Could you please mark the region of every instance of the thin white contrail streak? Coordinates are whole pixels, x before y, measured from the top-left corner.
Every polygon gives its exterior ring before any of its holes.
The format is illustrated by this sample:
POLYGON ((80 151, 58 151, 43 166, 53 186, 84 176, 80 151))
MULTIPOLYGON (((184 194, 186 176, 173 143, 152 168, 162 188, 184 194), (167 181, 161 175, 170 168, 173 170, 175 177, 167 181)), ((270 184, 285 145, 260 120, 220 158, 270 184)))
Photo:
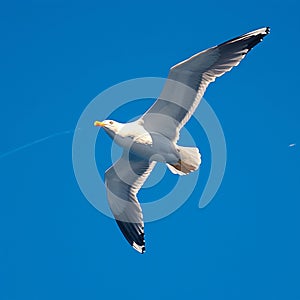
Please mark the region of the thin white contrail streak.
POLYGON ((63 131, 52 134, 45 137, 41 138, 29 143, 13 149, 9 151, 2 154, 0 154, 0 159, 1 159, 15 153, 24 149, 30 147, 34 145, 50 139, 61 135, 72 133, 75 131, 73 130, 65 130, 67 131, 63 131))

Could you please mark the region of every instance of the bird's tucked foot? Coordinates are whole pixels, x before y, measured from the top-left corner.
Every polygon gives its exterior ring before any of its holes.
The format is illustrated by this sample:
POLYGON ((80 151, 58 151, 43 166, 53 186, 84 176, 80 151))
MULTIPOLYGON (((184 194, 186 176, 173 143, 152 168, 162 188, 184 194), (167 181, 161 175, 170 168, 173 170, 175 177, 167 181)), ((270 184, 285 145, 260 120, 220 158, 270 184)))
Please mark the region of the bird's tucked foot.
POLYGON ((180 158, 176 163, 172 164, 167 164, 168 167, 173 174, 184 175, 188 174, 197 170, 199 167, 201 163, 201 156, 197 147, 187 147, 177 146, 177 151, 179 152, 180 158))

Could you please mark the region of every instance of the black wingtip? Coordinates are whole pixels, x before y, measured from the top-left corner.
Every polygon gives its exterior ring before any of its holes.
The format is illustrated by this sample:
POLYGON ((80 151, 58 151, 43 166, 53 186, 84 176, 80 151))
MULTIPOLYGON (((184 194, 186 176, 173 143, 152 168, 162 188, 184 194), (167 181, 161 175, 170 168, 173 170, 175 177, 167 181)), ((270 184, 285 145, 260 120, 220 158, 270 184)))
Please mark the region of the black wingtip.
POLYGON ((270 33, 270 27, 269 27, 262 28, 266 30, 262 31, 262 29, 259 29, 250 33, 249 34, 246 40, 248 40, 248 42, 246 48, 248 51, 248 52, 255 46, 262 41, 264 37, 270 33))
POLYGON ((255 46, 262 41, 264 37, 270 33, 270 27, 262 27, 262 28, 246 33, 235 38, 229 40, 223 43, 218 45, 218 47, 220 47, 228 45, 233 45, 236 43, 241 43, 241 45, 245 44, 243 49, 249 50, 247 52, 249 51, 255 46))
POLYGON ((145 246, 144 231, 144 227, 139 224, 135 223, 121 222, 123 221, 116 220, 117 224, 119 227, 124 236, 131 246, 137 251, 142 254, 145 252, 145 246))
POLYGON ((133 241, 132 246, 133 248, 141 254, 144 254, 146 250, 145 247, 145 245, 139 245, 134 242, 133 241))

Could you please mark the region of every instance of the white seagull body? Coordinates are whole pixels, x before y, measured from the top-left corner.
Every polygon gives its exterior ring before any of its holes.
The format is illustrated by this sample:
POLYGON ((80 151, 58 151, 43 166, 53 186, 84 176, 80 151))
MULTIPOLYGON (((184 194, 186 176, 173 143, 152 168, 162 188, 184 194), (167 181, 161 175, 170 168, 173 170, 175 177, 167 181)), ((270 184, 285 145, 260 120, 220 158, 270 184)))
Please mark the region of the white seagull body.
POLYGON ((94 126, 101 126, 115 142, 124 148, 122 157, 111 167, 105 172, 105 179, 109 204, 118 225, 128 242, 140 253, 145 252, 144 225, 142 211, 136 195, 157 162, 165 162, 172 173, 180 175, 185 175, 198 169, 201 162, 201 157, 197 148, 178 146, 179 132, 190 118, 200 102, 208 85, 240 63, 247 53, 269 33, 269 28, 265 27, 248 33, 201 52, 182 62, 172 67, 169 72, 168 79, 160 96, 144 115, 136 121, 124 124, 111 120, 106 120, 102 122, 96 121, 94 126))

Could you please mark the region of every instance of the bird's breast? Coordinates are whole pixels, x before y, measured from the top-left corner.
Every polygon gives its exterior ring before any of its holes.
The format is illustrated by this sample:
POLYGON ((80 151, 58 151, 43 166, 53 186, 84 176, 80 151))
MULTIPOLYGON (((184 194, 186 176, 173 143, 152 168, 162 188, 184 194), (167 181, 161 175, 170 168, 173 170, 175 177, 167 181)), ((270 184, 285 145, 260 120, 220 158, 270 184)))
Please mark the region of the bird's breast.
POLYGON ((179 158, 178 153, 173 142, 163 135, 153 132, 150 133, 141 126, 132 128, 129 127, 114 136, 114 140, 117 144, 126 149, 130 151, 136 155, 146 160, 152 160, 164 162, 176 162, 179 158))
POLYGON ((151 160, 163 162, 176 162, 179 158, 178 153, 173 143, 166 137, 156 133, 151 133, 152 144, 150 144, 135 142, 131 143, 130 151, 143 158, 147 160, 151 160))

